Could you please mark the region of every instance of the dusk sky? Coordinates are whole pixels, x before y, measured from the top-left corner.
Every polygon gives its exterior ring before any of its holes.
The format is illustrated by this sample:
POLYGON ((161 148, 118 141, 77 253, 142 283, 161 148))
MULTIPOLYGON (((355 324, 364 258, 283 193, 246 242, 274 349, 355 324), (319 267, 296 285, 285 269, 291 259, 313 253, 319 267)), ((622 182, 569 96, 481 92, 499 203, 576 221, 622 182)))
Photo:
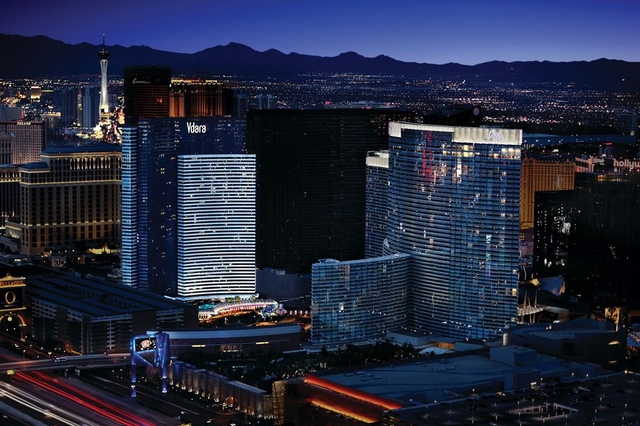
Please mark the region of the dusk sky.
POLYGON ((273 48, 281 51, 323 56, 336 56, 344 52, 353 51, 369 58, 383 54, 402 61, 439 64, 451 62, 472 65, 493 60, 514 61, 545 60, 561 62, 604 58, 640 62, 640 0, 472 0, 444 1, 418 0, 388 1, 376 0, 175 0, 89 0, 1 0, 0 5, 0 34, 43 35, 71 44, 85 42, 100 44, 104 32, 107 46, 118 44, 123 46, 142 45, 173 52, 192 53, 211 47, 237 41, 261 52, 273 48))

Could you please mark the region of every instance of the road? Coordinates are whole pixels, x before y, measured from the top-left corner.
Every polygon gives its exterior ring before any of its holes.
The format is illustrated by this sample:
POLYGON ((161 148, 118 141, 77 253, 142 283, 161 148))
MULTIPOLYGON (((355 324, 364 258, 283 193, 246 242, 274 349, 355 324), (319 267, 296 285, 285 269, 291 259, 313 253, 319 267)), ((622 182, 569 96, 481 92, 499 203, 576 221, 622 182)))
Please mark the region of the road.
POLYGON ((0 419, 0 424, 7 424, 45 426, 51 425, 92 426, 176 426, 182 423, 179 419, 169 417, 137 405, 130 398, 120 398, 89 386, 71 374, 67 376, 67 372, 74 372, 74 368, 64 371, 66 367, 122 363, 123 355, 102 356, 66 357, 62 359, 20 360, 18 355, 3 350, 0 357, 5 362, 0 362, 0 416, 7 416, 0 419), (63 369, 64 373, 56 373, 52 371, 16 371, 50 366, 50 368, 63 369))
POLYGON ((62 370, 76 367, 81 369, 104 368, 129 365, 130 361, 130 354, 110 354, 108 355, 93 355, 67 356, 55 358, 14 360, 0 363, 0 374, 12 374, 16 372, 27 371, 62 370))
MULTIPOLYGON (((45 425, 112 426, 175 426, 181 424, 180 420, 163 415, 135 405, 130 398, 118 398, 97 390, 88 386, 75 377, 67 377, 41 372, 26 372, 8 376, 2 376, 0 382, 0 402, 27 416, 45 425)), ((10 416, 15 413, 0 406, 0 410, 10 416)))
MULTIPOLYGON (((21 359, 20 355, 0 348, 0 425, 41 426, 57 425, 106 426, 174 426, 186 424, 213 426, 235 424, 239 426, 246 424, 242 413, 234 411, 223 413, 211 403, 194 401, 194 394, 189 397, 162 393, 158 390, 138 386, 136 399, 131 398, 130 383, 93 374, 92 368, 106 367, 110 370, 129 362, 129 354, 91 355, 80 356, 62 355, 57 358, 21 359), (76 372, 82 375, 82 379, 75 376, 76 372)), ((256 424, 263 423, 258 419, 256 424)))

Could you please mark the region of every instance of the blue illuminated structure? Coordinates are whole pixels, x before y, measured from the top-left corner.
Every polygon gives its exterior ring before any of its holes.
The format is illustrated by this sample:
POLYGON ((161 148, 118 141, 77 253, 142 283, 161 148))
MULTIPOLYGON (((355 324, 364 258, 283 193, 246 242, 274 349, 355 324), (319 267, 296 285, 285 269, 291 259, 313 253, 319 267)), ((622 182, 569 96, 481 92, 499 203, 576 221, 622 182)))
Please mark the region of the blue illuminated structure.
MULTIPOLYGON (((188 253, 201 259, 212 259, 211 252, 204 252, 202 247, 212 249, 215 245, 212 221, 232 212, 231 207, 216 216, 212 210, 220 211, 225 201, 230 206, 238 193, 232 190, 226 192, 217 186, 216 173, 227 171, 225 177, 233 188, 243 188, 255 182, 255 164, 253 157, 242 157, 245 153, 245 120, 222 117, 201 117, 196 118, 168 118, 140 119, 136 127, 127 126, 123 127, 122 156, 122 246, 122 283, 156 294, 174 297, 189 297, 195 294, 188 276, 202 269, 183 257, 179 265, 179 256, 188 253), (193 236, 194 213, 200 205, 211 208, 206 212, 207 225, 199 228, 203 232, 203 238, 199 239, 193 236), (200 192, 189 192, 197 186, 200 192), (198 178, 202 182, 194 183, 198 178)), ((243 200, 250 216, 256 208, 246 198, 255 198, 252 191, 243 200)), ((252 237, 255 220, 251 216, 248 221, 243 217, 243 223, 250 222, 245 228, 252 237)), ((254 281, 250 275, 236 293, 253 293, 253 288, 247 290, 246 281, 254 281)), ((254 254, 251 241, 242 248, 250 255, 254 254)), ((226 259, 222 262, 210 262, 209 268, 231 263, 226 259)), ((253 256, 250 265, 243 265, 245 270, 255 271, 253 256)), ((197 294, 198 297, 213 296, 214 292, 208 294, 197 294)), ((244 234, 238 239, 247 239, 244 234)))
POLYGON ((170 343, 169 334, 162 332, 158 332, 152 335, 140 335, 134 336, 131 340, 131 397, 136 397, 136 385, 137 381, 136 372, 136 366, 140 365, 150 367, 162 368, 162 393, 167 393, 167 368, 170 362, 170 343))
POLYGON ((370 339, 385 338, 386 332, 407 325, 407 287, 411 257, 407 253, 374 258, 342 262, 332 259, 323 259, 312 265, 312 299, 311 332, 314 345, 324 345, 370 339))

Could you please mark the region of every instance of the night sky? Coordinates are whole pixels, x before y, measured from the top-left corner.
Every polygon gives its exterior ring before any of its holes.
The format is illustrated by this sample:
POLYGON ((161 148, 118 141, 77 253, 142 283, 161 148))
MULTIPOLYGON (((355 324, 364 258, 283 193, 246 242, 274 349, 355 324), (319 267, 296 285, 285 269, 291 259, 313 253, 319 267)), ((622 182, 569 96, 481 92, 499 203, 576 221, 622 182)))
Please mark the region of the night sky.
POLYGON ((191 53, 215 46, 237 41, 261 52, 273 48, 281 51, 324 56, 335 56, 350 50, 370 58, 383 54, 402 61, 439 64, 453 62, 472 65, 493 60, 512 61, 545 60, 561 62, 605 58, 640 62, 640 1, 636 0, 451 0, 437 2, 430 0, 175 0, 0 0, 0 34, 43 35, 72 44, 84 42, 99 45, 105 33, 107 45, 144 45, 165 51, 191 53))

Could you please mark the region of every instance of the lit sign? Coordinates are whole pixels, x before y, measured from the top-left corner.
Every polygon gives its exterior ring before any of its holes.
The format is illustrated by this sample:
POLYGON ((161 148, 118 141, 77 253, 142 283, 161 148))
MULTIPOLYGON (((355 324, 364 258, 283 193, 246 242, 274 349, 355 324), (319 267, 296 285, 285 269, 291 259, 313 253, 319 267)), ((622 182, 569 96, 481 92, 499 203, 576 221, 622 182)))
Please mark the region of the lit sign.
POLYGON ((150 82, 145 80, 141 80, 137 78, 133 78, 132 83, 133 84, 150 84, 150 82))
POLYGON ((241 352, 242 350, 242 344, 224 344, 220 346, 220 351, 223 352, 241 352))
POLYGON ((623 161, 613 160, 613 163, 614 167, 618 167, 622 168, 623 167, 631 169, 640 168, 640 161, 631 161, 627 159, 623 161))
POLYGON ((0 292, 0 309, 4 310, 8 309, 12 309, 23 308, 23 289, 17 290, 6 289, 0 292))
POLYGON ((8 280, 6 281, 0 281, 0 287, 17 286, 25 286, 25 282, 21 280, 8 280))
POLYGON ((156 349, 156 337, 142 337, 140 338, 136 338, 134 342, 134 350, 138 352, 141 351, 150 351, 156 349))
POLYGON ((187 133, 192 134, 201 134, 206 133, 207 129, 207 126, 203 124, 197 124, 194 122, 188 122, 186 123, 187 127, 187 133))

